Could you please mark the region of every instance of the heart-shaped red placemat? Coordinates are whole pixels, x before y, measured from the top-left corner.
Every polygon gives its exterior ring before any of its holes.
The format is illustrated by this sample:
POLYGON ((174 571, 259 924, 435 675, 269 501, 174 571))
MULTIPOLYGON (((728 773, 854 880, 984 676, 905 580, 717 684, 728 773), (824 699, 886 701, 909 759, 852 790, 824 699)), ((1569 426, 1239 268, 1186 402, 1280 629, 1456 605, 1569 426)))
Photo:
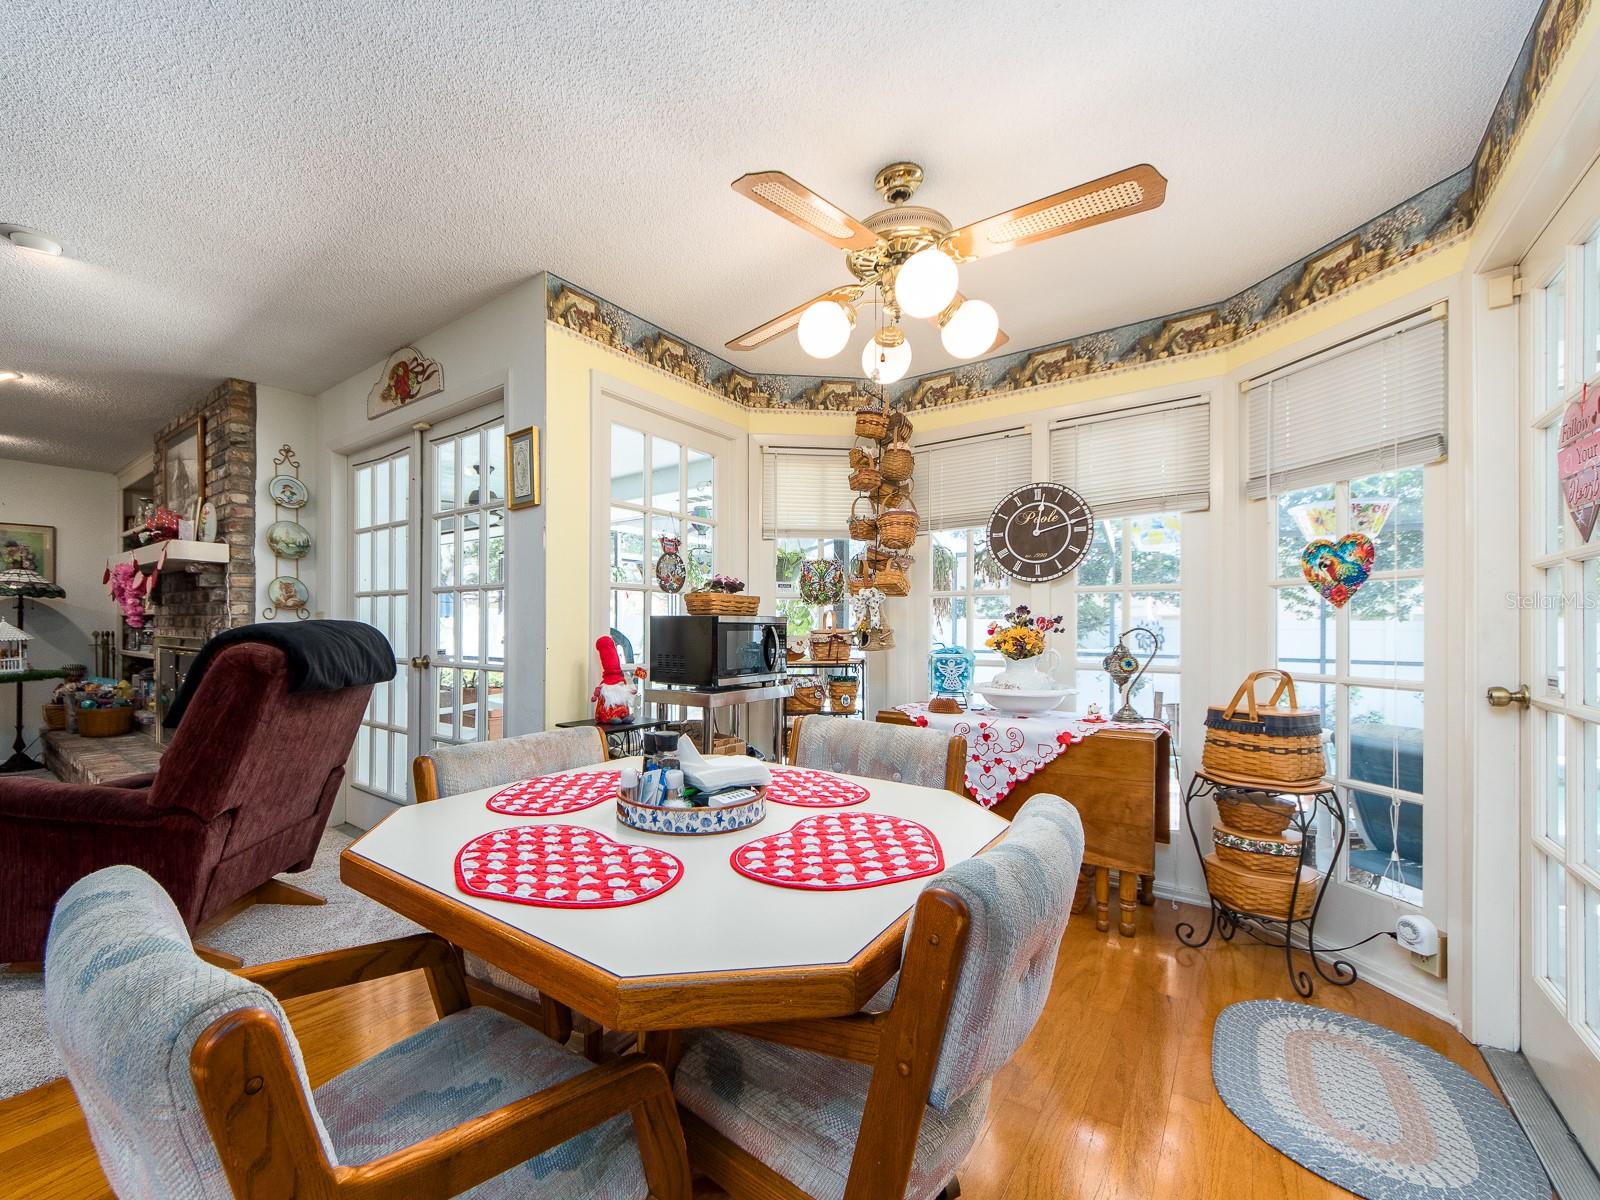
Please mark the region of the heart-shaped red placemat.
POLYGON ((491 811, 514 816, 556 816, 583 810, 617 797, 620 784, 620 771, 568 772, 525 780, 506 787, 489 798, 486 805, 491 811))
POLYGON ((935 835, 919 823, 899 817, 873 813, 824 814, 803 819, 787 831, 759 838, 736 849, 729 860, 736 871, 759 882, 804 890, 848 890, 901 882, 938 873, 944 866, 943 852, 935 835))
POLYGON ((497 829, 474 838, 461 849, 456 858, 456 878, 459 889, 472 895, 539 906, 571 908, 612 907, 643 902, 672 888, 683 877, 683 864, 676 856, 656 848, 619 843, 595 831, 574 825, 546 824, 497 829))
POLYGON ((773 770, 771 783, 766 794, 767 801, 805 807, 844 807, 864 802, 870 794, 867 788, 829 773, 805 768, 773 770))

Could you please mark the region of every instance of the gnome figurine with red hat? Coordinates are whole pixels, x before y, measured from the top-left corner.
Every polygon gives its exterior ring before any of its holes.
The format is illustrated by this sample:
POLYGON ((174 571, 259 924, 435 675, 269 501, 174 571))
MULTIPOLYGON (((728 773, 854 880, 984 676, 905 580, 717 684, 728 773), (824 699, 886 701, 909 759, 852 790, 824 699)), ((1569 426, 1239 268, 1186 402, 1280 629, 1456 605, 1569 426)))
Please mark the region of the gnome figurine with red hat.
MULTIPOLYGON (((593 692, 594 718, 598 723, 619 723, 628 721, 633 713, 633 704, 637 694, 637 686, 624 673, 616 644, 609 635, 603 635, 594 642, 602 670, 602 680, 593 692)), ((636 668, 633 673, 634 679, 642 679, 645 673, 642 668, 636 668)))

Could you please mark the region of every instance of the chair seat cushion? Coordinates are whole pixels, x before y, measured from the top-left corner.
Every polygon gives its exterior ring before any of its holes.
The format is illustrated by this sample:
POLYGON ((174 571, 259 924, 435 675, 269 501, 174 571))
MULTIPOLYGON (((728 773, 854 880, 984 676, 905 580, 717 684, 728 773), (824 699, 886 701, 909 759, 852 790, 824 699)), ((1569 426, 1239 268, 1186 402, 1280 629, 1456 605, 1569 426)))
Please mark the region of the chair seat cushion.
MULTIPOLYGON (((342 1166, 364 1163, 594 1068, 589 1063, 512 1018, 486 1007, 473 1007, 446 1017, 318 1087, 314 1098, 342 1166)), ((478 1200, 642 1200, 648 1193, 630 1117, 626 1113, 559 1145, 464 1194, 478 1200)))
MULTIPOLYGON (((674 1086, 679 1104, 816 1200, 842 1200, 859 1131, 871 1076, 870 1067, 719 1030, 687 1035, 674 1086)), ((945 1187, 978 1138, 990 1091, 986 1083, 960 1099, 946 1114, 925 1108, 906 1200, 931 1200, 945 1187)))

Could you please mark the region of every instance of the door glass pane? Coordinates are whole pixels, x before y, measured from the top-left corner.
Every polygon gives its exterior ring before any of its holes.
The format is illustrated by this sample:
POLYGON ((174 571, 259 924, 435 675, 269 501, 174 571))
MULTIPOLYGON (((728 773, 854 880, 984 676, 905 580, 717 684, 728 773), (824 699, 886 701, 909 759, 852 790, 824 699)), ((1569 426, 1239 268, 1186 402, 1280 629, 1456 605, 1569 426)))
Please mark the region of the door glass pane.
POLYGON ((676 511, 679 507, 679 482, 681 447, 675 442, 651 437, 651 472, 653 499, 652 506, 658 509, 676 511))
POLYGON ((1566 872, 1557 860, 1542 857, 1544 862, 1543 881, 1543 905, 1545 936, 1543 944, 1544 976, 1564 996, 1566 987, 1566 872))
POLYGON ((1120 617, 1120 594, 1115 592, 1080 592, 1077 597, 1077 631, 1076 646, 1080 657, 1106 654, 1115 645, 1121 630, 1120 617))
POLYGON ((460 537, 460 576, 462 586, 475 586, 481 583, 481 545, 482 523, 480 513, 473 512, 463 515, 460 537))
MULTIPOLYGON (((1564 566, 1558 565, 1545 570, 1545 590, 1540 600, 1543 613, 1545 656, 1545 688, 1559 697, 1565 693, 1564 604, 1564 566)), ((1592 619, 1586 612, 1586 637, 1592 638, 1596 631, 1592 619)), ((1600 655, 1600 644, 1591 641, 1591 655, 1600 655)), ((1600 670, 1591 675, 1591 682, 1600 683, 1600 670)), ((1584 585, 1590 586, 1587 570, 1584 585)))
POLYGON ((1382 688, 1350 687, 1349 692, 1349 779, 1421 794, 1423 790, 1423 711, 1420 693, 1382 688))
POLYGON ((1584 975, 1586 982, 1583 1020, 1591 1031, 1600 1036, 1600 892, 1584 888, 1584 975))
POLYGON ((455 507, 456 478, 456 450, 454 441, 447 440, 435 444, 435 488, 437 497, 436 511, 449 511, 455 507))
POLYGON ((372 538, 372 581, 374 590, 386 591, 391 588, 390 554, 392 541, 383 530, 372 534, 364 534, 359 536, 372 538))
POLYGON ((393 491, 392 520, 399 521, 407 519, 409 515, 410 469, 411 456, 407 451, 392 460, 392 477, 393 491))
POLYGON ((361 467, 355 473, 355 528, 365 528, 371 525, 372 501, 371 496, 373 471, 371 467, 361 467))
POLYGON ((611 428, 611 498, 616 501, 638 504, 645 504, 644 463, 644 434, 614 424, 611 428))
MULTIPOLYGON (((1583 807, 1584 861, 1593 869, 1600 871, 1600 726, 1585 723, 1584 728, 1587 747, 1586 759, 1588 764, 1583 807)), ((1600 991, 1600 975, 1590 975, 1596 991, 1600 991)))
POLYGON ((435 709, 434 734, 442 739, 453 740, 456 736, 455 709, 455 671, 450 668, 436 669, 435 709))
POLYGON ((1357 677, 1396 680, 1421 680, 1423 676, 1424 634, 1423 580, 1417 579, 1387 580, 1375 579, 1369 581, 1349 602, 1350 674, 1357 677))
POLYGON ((356 590, 370 592, 373 588, 373 569, 372 534, 368 532, 356 534, 356 590))
POLYGON ((1546 778, 1544 794, 1545 812, 1545 835, 1555 842, 1565 844, 1566 785, 1567 774, 1565 764, 1566 716, 1557 712, 1548 712, 1546 716, 1545 770, 1546 778))
POLYGON ((374 465, 373 470, 372 486, 373 492, 372 524, 388 524, 392 519, 390 514, 391 502, 390 463, 384 462, 374 465))
POLYGON ((1559 272, 1545 289, 1545 335, 1544 356, 1545 406, 1556 404, 1564 398, 1566 383, 1566 341, 1565 280, 1563 271, 1559 272))
POLYGON ((712 525, 692 521, 689 525, 688 541, 686 546, 687 590, 693 590, 705 582, 714 572, 714 535, 712 525))
POLYGON ((1338 645, 1338 631, 1335 611, 1319 595, 1303 585, 1275 588, 1278 666, 1295 674, 1332 675, 1336 668, 1338 645))
POLYGON ((504 552, 505 548, 504 527, 504 509, 495 509, 490 511, 488 519, 487 550, 487 568, 484 581, 493 585, 505 582, 504 567, 504 552))
POLYGON ((1282 579, 1302 579, 1301 552, 1307 542, 1318 537, 1337 536, 1336 494, 1333 484, 1279 493, 1277 523, 1277 576, 1282 579))
POLYGON ((1558 462, 1560 424, 1559 420, 1546 427, 1543 433, 1544 443, 1545 499, 1545 550, 1550 551, 1560 550, 1565 542, 1567 519, 1560 484, 1558 462))
POLYGON ((645 577, 644 570, 645 520, 642 514, 625 509, 613 508, 611 512, 611 534, 610 538, 611 566, 610 578, 612 583, 642 583, 645 577))
POLYGON ((491 739, 498 739, 504 736, 503 725, 504 693, 504 675, 500 672, 486 672, 484 676, 487 682, 486 693, 487 720, 488 724, 487 737, 491 739))
POLYGON ((461 675, 461 689, 459 721, 462 740, 477 740, 480 720, 479 672, 472 670, 462 670, 461 675))
POLYGON ((456 660, 457 654, 456 611, 456 593, 444 592, 436 595, 436 627, 435 646, 431 653, 435 657, 450 661, 456 660))
POLYGON ((462 494, 457 507, 479 506, 483 500, 484 482, 482 478, 481 448, 482 444, 481 431, 475 431, 460 439, 460 486, 462 494))
POLYGON ((1600 371, 1600 230, 1597 230, 1585 244, 1583 254, 1583 297, 1584 351, 1581 370, 1586 378, 1600 371))
POLYGON ((1415 570, 1424 567, 1424 468, 1416 467, 1351 480, 1345 529, 1366 534, 1375 542, 1374 571, 1415 570))
POLYGON ((408 615, 408 597, 404 594, 398 594, 393 597, 392 639, 397 658, 406 659, 410 657, 410 629, 408 615))
POLYGON ((505 433, 503 425, 497 425, 488 429, 485 434, 486 467, 488 482, 488 501, 497 502, 504 500, 504 471, 505 433))
POLYGON ((644 651, 644 594, 642 590, 624 589, 613 589, 611 611, 611 635, 617 642, 624 662, 642 663, 644 651))
POLYGON ((438 586, 451 587, 456 585, 457 575, 457 561, 454 517, 435 521, 436 539, 437 573, 436 580, 438 586))
MULTIPOLYGON (((1180 593, 1175 591, 1135 591, 1130 594, 1129 627, 1141 626, 1155 630, 1162 638, 1162 644, 1155 656, 1156 661, 1165 662, 1177 660, 1180 650, 1180 623, 1181 600, 1180 593)), ((1144 651, 1136 647, 1142 658, 1144 651)))
POLYGON ((714 515, 713 503, 714 493, 714 459, 709 455, 689 448, 687 455, 687 483, 686 510, 691 517, 710 518, 714 515))
POLYGON ((461 592, 461 659, 465 661, 479 661, 481 652, 481 599, 482 593, 476 590, 461 592))
POLYGON ((1424 888, 1423 865, 1423 806, 1411 801, 1396 801, 1387 795, 1351 789, 1349 793, 1352 820, 1349 832, 1348 877, 1352 883, 1413 903, 1421 903, 1424 888))

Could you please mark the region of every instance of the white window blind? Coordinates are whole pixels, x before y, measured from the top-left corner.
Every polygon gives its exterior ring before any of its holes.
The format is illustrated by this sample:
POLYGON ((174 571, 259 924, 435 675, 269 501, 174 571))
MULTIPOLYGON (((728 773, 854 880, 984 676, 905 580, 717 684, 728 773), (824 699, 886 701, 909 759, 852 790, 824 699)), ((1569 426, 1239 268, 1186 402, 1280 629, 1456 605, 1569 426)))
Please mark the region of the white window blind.
POLYGON ((1446 379, 1446 320, 1429 315, 1417 317, 1251 382, 1248 393, 1249 471, 1246 490, 1251 499, 1297 488, 1438 461, 1447 454, 1446 379))
POLYGON ((1084 497, 1098 518, 1162 512, 1201 511, 1209 508, 1209 404, 1204 399, 1186 400, 1061 421, 1050 432, 1051 480, 1067 485, 1084 497))
POLYGON ((847 450, 770 447, 762 451, 762 502, 761 525, 763 538, 847 538, 847 528, 851 504, 855 497, 849 487, 850 470, 847 450))
POLYGON ((914 498, 925 530, 951 530, 985 525, 996 503, 1007 493, 1031 481, 1031 441, 1027 431, 1019 429, 914 447, 916 456, 914 498))

